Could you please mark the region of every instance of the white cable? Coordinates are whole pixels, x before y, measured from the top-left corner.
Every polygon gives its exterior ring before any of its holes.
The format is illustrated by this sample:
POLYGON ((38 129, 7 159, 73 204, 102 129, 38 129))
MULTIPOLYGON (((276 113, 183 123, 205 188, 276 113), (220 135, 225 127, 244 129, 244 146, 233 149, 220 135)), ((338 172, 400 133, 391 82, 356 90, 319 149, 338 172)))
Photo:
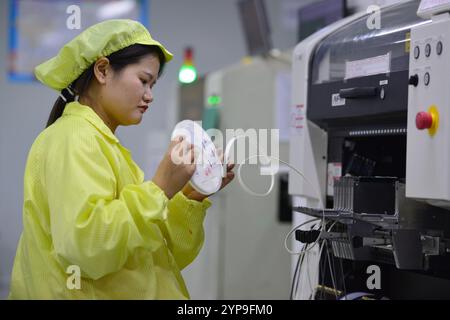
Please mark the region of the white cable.
MULTIPOLYGON (((314 278, 316 278, 316 283, 317 283, 312 290, 310 299, 313 300, 315 299, 316 293, 318 288, 320 269, 320 264, 322 253, 324 246, 324 242, 322 242, 322 243, 319 250, 318 257, 318 262, 317 260, 318 265, 316 268, 317 272, 316 270, 317 275, 315 274, 314 273, 314 278)), ((309 278, 309 264, 307 264, 306 269, 306 273, 309 278)))
MULTIPOLYGON (((303 178, 310 186, 315 193, 319 201, 319 205, 322 209, 322 220, 320 226, 321 232, 313 244, 308 248, 299 252, 292 251, 287 244, 288 239, 296 230, 305 225, 314 221, 320 220, 320 218, 314 218, 300 224, 295 227, 286 235, 284 243, 285 249, 291 254, 302 255, 306 255, 306 261, 308 257, 307 253, 320 241, 322 233, 325 228, 325 216, 324 205, 322 201, 321 195, 311 182, 307 179, 303 173, 289 163, 275 157, 264 155, 255 155, 245 159, 242 163, 238 164, 238 169, 237 171, 238 179, 242 187, 249 193, 255 196, 266 196, 271 192, 274 186, 274 173, 271 174, 271 183, 267 192, 261 194, 253 192, 243 181, 241 175, 241 167, 246 161, 256 157, 264 157, 281 162, 287 166, 303 178)), ((224 177, 226 174, 227 167, 226 163, 232 146, 237 139, 246 136, 237 136, 229 141, 226 147, 224 157, 224 177)), ((317 287, 313 290, 309 273, 309 266, 307 262, 307 274, 308 280, 312 294, 314 298, 317 287)), ((302 259, 299 269, 298 282, 301 278, 301 269, 303 262, 303 257, 298 257, 302 259)), ((323 250, 324 244, 323 242, 319 250, 319 256, 318 263, 320 263, 320 258, 323 250)), ((294 298, 297 296, 297 292, 293 293, 294 298)), ((330 231, 334 225, 336 222, 330 227, 330 231)))
MULTIPOLYGON (((245 159, 242 163, 238 165, 237 173, 238 179, 243 189, 250 194, 254 196, 258 196, 260 197, 267 196, 272 190, 274 186, 275 180, 274 176, 275 175, 271 174, 271 181, 270 186, 267 192, 263 193, 257 193, 253 191, 244 183, 242 178, 241 175, 241 168, 242 166, 246 161, 256 157, 268 157, 265 155, 255 155, 245 159)), ((224 156, 223 175, 221 176, 225 177, 227 173, 227 165, 229 155, 234 143, 240 138, 246 138, 246 136, 244 135, 240 135, 232 138, 227 144, 225 150, 224 156)))
MULTIPOLYGON (((317 289, 317 285, 315 285, 313 290, 309 274, 309 270, 308 255, 306 255, 306 275, 308 278, 308 282, 311 290, 311 294, 310 298, 316 297, 315 296, 317 289)), ((318 255, 318 264, 320 264, 320 260, 324 246, 325 242, 321 243, 318 255)), ((337 222, 338 221, 334 221, 330 227, 329 226, 328 232, 330 232, 334 226, 337 222)), ((301 273, 302 263, 298 272, 300 275, 301 273)), ((320 267, 316 267, 317 272, 318 274, 319 268, 320 267)), ((292 296, 297 297, 297 293, 292 296)), ((316 277, 315 273, 312 278, 316 277)), ((317 281, 315 282, 318 282, 318 278, 317 281)))
POLYGON ((297 230, 304 225, 305 225, 314 221, 320 220, 320 218, 313 218, 296 226, 289 231, 285 238, 284 244, 285 248, 290 254, 295 255, 303 254, 307 252, 313 248, 317 243, 320 238, 320 234, 316 241, 311 245, 312 246, 305 251, 303 251, 297 252, 293 251, 288 247, 287 242, 290 236, 297 230))
MULTIPOLYGON (((273 188, 274 184, 274 174, 271 174, 271 185, 266 193, 262 194, 255 193, 246 186, 241 177, 240 172, 241 167, 246 161, 254 158, 265 157, 266 159, 270 159, 275 160, 282 163, 286 165, 293 170, 303 178, 310 186, 314 191, 320 203, 320 207, 324 207, 321 197, 321 195, 314 186, 305 176, 302 172, 287 162, 275 157, 261 154, 257 154, 259 155, 254 155, 244 159, 243 163, 238 164, 238 178, 242 185, 244 189, 253 195, 260 196, 264 196, 269 194, 273 188)), ((225 177, 227 168, 226 164, 228 161, 229 154, 234 143, 240 138, 246 138, 246 135, 240 135, 232 138, 227 144, 225 149, 224 160, 224 164, 223 166, 224 172, 223 176, 225 177)))
POLYGON ((334 269, 331 265, 331 259, 328 246, 327 244, 327 257, 330 273, 331 278, 333 287, 336 300, 338 300, 337 289, 336 280, 335 282, 334 275, 334 269))
MULTIPOLYGON (((299 276, 297 281, 300 281, 301 277, 301 270, 303 266, 303 261, 305 261, 306 265, 306 276, 308 281, 310 292, 311 290, 311 295, 314 296, 315 289, 314 289, 312 284, 311 282, 311 278, 309 272, 309 267, 308 258, 309 254, 307 254, 307 251, 302 249, 303 250, 302 253, 300 255, 304 257, 304 260, 302 257, 302 263, 299 267, 299 268, 298 272, 299 276)), ((322 243, 319 250, 319 256, 320 258, 321 254, 323 247, 323 243, 322 243)), ((298 296, 297 291, 296 289, 294 296, 295 297, 298 299, 298 296)), ((320 259, 318 261, 320 264, 320 259)), ((312 244, 315 245, 315 244, 316 243, 312 244)), ((299 285, 295 286, 298 287, 298 286, 299 285)), ((317 286, 318 285, 314 286, 317 287, 317 286)))
MULTIPOLYGON (((319 266, 316 268, 317 272, 319 272, 320 260, 325 243, 325 241, 323 241, 320 248, 319 253, 319 258, 318 262, 319 266)), ((330 232, 337 222, 338 221, 334 221, 330 227, 329 226, 328 232, 330 232)), ((317 286, 316 284, 315 288, 312 293, 312 297, 314 298, 317 290, 317 286)), ((309 264, 307 264, 307 270, 306 272, 308 276, 309 274, 309 264)), ((319 281, 318 279, 317 282, 319 281)))
MULTIPOLYGON (((309 255, 306 255, 306 260, 305 258, 306 264, 306 276, 308 279, 309 289, 310 287, 311 295, 307 298, 310 299, 314 299, 315 296, 318 288, 317 289, 317 284, 316 284, 313 289, 313 285, 311 283, 311 278, 315 278, 316 274, 313 274, 313 277, 310 277, 308 258, 309 255)), ((325 242, 322 242, 318 253, 318 261, 317 259, 318 264, 320 264, 320 260, 324 246, 325 242)), ((336 221, 329 227, 328 232, 333 228, 336 223, 336 221)), ((301 274, 301 268, 303 267, 303 263, 299 268, 298 273, 301 274)), ((298 300, 298 298, 297 290, 293 296, 297 298, 298 300)), ((316 268, 317 275, 318 278, 319 267, 316 268)), ((316 278, 315 283, 319 282, 316 278)), ((299 276, 298 281, 301 279, 299 276)))
MULTIPOLYGON (((306 178, 302 172, 293 166, 289 163, 278 158, 272 156, 262 155, 254 155, 244 159, 243 163, 238 164, 237 174, 239 182, 240 182, 244 190, 251 194, 255 196, 265 196, 269 194, 272 190, 274 185, 274 174, 271 174, 271 183, 269 188, 267 192, 260 194, 256 193, 249 189, 242 179, 240 170, 242 166, 246 161, 256 157, 264 157, 281 162, 290 168, 295 172, 301 176, 311 187, 315 192, 318 198, 320 207, 324 208, 320 193, 315 189, 313 184, 306 178)), ((226 147, 224 162, 228 159, 229 153, 232 145, 238 138, 246 136, 237 136, 230 140, 226 147)), ((299 254, 302 252, 295 252, 289 249, 287 245, 287 241, 291 234, 301 226, 304 224, 301 224, 293 229, 289 232, 285 239, 285 247, 287 251, 291 254, 299 254)), ((311 247, 307 249, 306 253, 313 248, 320 238, 320 234, 319 236, 311 247)), ((324 225, 325 219, 325 213, 322 208, 322 222, 324 225)), ((224 168, 226 168, 226 164, 224 164, 224 168)), ((315 218, 317 219, 312 220, 319 220, 319 218, 315 218)))
POLYGON ((247 192, 254 196, 258 196, 260 197, 267 196, 272 190, 274 186, 275 180, 274 175, 270 175, 271 177, 271 181, 270 186, 267 192, 263 193, 257 193, 251 190, 243 181, 241 175, 241 165, 239 165, 238 168, 237 173, 238 179, 243 189, 247 192))

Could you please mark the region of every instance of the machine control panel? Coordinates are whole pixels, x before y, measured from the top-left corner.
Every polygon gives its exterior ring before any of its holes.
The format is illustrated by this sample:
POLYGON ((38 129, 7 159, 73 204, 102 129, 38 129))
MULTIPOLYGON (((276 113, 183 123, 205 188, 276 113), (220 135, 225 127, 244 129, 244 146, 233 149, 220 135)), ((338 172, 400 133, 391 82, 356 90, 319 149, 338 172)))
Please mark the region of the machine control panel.
POLYGON ((429 200, 441 200, 450 204, 450 168, 448 164, 450 160, 450 92, 448 84, 450 80, 450 52, 444 49, 450 41, 450 14, 428 23, 416 26, 411 30, 411 48, 409 64, 408 109, 407 159, 406 174, 406 197, 429 200))

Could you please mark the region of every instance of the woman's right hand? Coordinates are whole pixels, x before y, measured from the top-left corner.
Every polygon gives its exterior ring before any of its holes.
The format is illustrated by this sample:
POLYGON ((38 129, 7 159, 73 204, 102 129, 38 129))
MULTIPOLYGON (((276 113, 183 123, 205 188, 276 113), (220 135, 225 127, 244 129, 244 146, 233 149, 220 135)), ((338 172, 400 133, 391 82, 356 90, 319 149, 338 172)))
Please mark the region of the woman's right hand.
POLYGON ((170 199, 186 185, 194 173, 195 169, 195 159, 194 146, 190 144, 182 137, 176 137, 170 144, 168 149, 158 167, 152 181, 163 190, 167 197, 170 199))

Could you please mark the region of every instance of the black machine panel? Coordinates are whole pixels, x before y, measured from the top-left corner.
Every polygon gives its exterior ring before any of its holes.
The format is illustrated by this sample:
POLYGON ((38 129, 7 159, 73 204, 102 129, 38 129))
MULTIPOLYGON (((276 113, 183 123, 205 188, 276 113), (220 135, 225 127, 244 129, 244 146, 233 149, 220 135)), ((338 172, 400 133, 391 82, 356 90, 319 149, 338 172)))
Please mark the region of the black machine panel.
POLYGON ((369 125, 375 123, 386 122, 386 124, 396 122, 404 128, 406 128, 408 92, 408 71, 399 71, 388 76, 384 75, 376 75, 368 77, 351 79, 344 81, 340 81, 311 85, 310 88, 310 97, 308 111, 308 119, 325 128, 340 126, 356 126, 365 124, 369 125), (332 100, 335 95, 345 90, 352 90, 356 91, 353 98, 345 98, 345 105, 332 106, 332 100), (370 91, 356 97, 359 89, 370 91), (387 84, 379 85, 383 81, 387 81, 387 84))

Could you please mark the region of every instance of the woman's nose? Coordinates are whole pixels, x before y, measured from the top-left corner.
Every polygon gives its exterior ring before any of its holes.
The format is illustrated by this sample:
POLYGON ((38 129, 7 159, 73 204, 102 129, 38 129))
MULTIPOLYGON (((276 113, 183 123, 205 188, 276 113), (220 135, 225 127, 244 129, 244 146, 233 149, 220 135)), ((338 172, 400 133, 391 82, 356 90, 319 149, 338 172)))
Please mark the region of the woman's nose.
POLYGON ((143 98, 144 102, 148 104, 152 103, 153 99, 153 95, 151 91, 152 90, 146 90, 146 92, 144 94, 143 98))

